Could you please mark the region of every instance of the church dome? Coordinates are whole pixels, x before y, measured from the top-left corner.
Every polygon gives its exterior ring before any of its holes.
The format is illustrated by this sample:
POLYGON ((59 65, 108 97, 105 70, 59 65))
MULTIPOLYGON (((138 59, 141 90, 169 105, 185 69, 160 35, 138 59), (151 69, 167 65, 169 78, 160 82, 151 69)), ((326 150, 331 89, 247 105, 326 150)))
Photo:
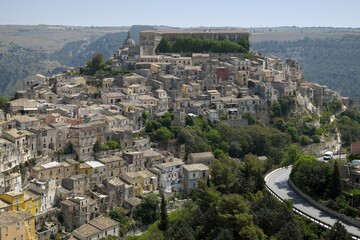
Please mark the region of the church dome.
POLYGON ((123 47, 132 47, 136 45, 136 43, 134 39, 132 37, 131 39, 130 32, 128 32, 128 35, 126 39, 123 44, 123 47))

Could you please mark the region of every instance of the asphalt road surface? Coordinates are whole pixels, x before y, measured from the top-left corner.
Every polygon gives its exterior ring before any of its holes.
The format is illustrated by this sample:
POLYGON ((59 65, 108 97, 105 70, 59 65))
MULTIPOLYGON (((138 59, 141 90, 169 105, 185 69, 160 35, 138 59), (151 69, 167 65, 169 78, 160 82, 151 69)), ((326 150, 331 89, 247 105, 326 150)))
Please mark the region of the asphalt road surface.
POLYGON ((319 221, 331 226, 338 220, 344 225, 349 233, 360 238, 360 229, 354 226, 340 220, 317 208, 290 188, 288 184, 289 175, 291 171, 291 166, 286 168, 281 168, 274 171, 268 174, 265 178, 266 185, 283 200, 290 199, 293 203, 294 208, 302 212, 319 221))

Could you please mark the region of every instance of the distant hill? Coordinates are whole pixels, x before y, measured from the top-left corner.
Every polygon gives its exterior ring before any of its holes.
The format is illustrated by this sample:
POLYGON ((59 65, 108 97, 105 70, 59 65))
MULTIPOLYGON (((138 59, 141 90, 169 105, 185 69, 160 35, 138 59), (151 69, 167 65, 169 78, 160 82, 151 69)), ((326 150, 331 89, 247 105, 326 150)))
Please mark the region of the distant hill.
MULTIPOLYGON (((122 45, 129 31, 136 42, 139 42, 139 33, 145 29, 160 28, 172 28, 168 26, 155 26, 135 25, 131 27, 96 27, 50 26, 46 25, 28 26, 2 25, 0 29, 0 95, 12 96, 16 90, 20 88, 22 79, 37 73, 48 75, 58 72, 69 66, 79 66, 84 65, 94 52, 102 52, 105 58, 110 57, 112 53, 122 45)), ((333 89, 339 90, 344 95, 359 99, 360 88, 357 83, 360 79, 360 72, 358 68, 356 58, 359 54, 360 36, 360 29, 346 28, 309 28, 287 27, 275 27, 273 28, 248 28, 251 34, 252 49, 259 51, 265 55, 274 54, 284 58, 295 58, 301 63, 307 80, 327 85, 333 89)), ((212 28, 210 27, 198 27, 202 28, 212 28)))
MULTIPOLYGON (((304 71, 304 76, 306 80, 326 85, 332 89, 339 91, 342 95, 351 97, 357 100, 360 96, 360 68, 357 67, 357 60, 360 53, 360 29, 343 29, 321 28, 317 31, 314 29, 306 31, 298 32, 297 40, 287 42, 285 37, 287 33, 281 32, 273 41, 264 41, 256 39, 257 35, 252 35, 253 40, 252 45, 252 49, 260 52, 264 55, 276 55, 284 59, 289 58, 297 59, 300 63, 304 71), (306 37, 301 38, 301 35, 306 37), (314 37, 310 38, 311 34, 314 37)), ((271 34, 274 38, 277 34, 271 34)), ((264 39, 262 35, 260 39, 264 39)))
POLYGON ((113 54, 115 50, 121 47, 127 35, 127 31, 130 31, 132 37, 138 42, 139 40, 139 32, 144 30, 154 28, 150 26, 135 25, 131 27, 76 27, 39 25, 41 26, 0 26, 0 30, 2 33, 0 37, 0 95, 10 97, 14 94, 15 91, 21 88, 21 80, 31 75, 38 73, 46 75, 57 73, 68 67, 75 66, 82 66, 90 59, 93 53, 98 52, 103 53, 104 58, 108 58, 113 54))
MULTIPOLYGON (((116 33, 108 33, 99 38, 94 41, 76 41, 67 43, 64 47, 54 53, 50 54, 49 58, 54 61, 56 61, 65 66, 81 66, 85 64, 91 57, 93 53, 98 52, 102 52, 105 59, 109 58, 119 47, 121 47, 127 36, 127 32, 118 32, 116 33)), ((139 33, 144 30, 149 29, 153 29, 153 26, 148 26, 134 25, 129 29, 131 37, 139 44, 139 33)))

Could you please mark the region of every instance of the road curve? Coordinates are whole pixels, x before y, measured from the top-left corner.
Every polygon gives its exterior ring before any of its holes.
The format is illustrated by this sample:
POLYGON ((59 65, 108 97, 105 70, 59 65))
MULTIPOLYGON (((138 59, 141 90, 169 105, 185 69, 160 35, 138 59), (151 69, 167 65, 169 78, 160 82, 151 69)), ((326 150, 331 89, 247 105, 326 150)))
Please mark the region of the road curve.
POLYGON ((312 218, 331 226, 338 220, 343 224, 349 233, 360 238, 360 229, 346 222, 340 220, 317 208, 297 193, 288 185, 288 181, 291 170, 291 166, 286 168, 280 168, 273 171, 266 176, 265 179, 266 186, 276 194, 280 198, 283 200, 290 199, 293 203, 294 208, 304 213, 312 218))

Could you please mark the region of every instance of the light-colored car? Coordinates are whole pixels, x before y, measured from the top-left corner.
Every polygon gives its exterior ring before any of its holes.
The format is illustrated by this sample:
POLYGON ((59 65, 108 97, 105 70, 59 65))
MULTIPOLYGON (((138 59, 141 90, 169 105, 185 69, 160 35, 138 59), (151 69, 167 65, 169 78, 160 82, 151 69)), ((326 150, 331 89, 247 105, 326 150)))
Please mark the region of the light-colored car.
POLYGON ((326 160, 331 160, 333 157, 333 152, 331 151, 326 151, 324 154, 324 155, 323 159, 326 160))

